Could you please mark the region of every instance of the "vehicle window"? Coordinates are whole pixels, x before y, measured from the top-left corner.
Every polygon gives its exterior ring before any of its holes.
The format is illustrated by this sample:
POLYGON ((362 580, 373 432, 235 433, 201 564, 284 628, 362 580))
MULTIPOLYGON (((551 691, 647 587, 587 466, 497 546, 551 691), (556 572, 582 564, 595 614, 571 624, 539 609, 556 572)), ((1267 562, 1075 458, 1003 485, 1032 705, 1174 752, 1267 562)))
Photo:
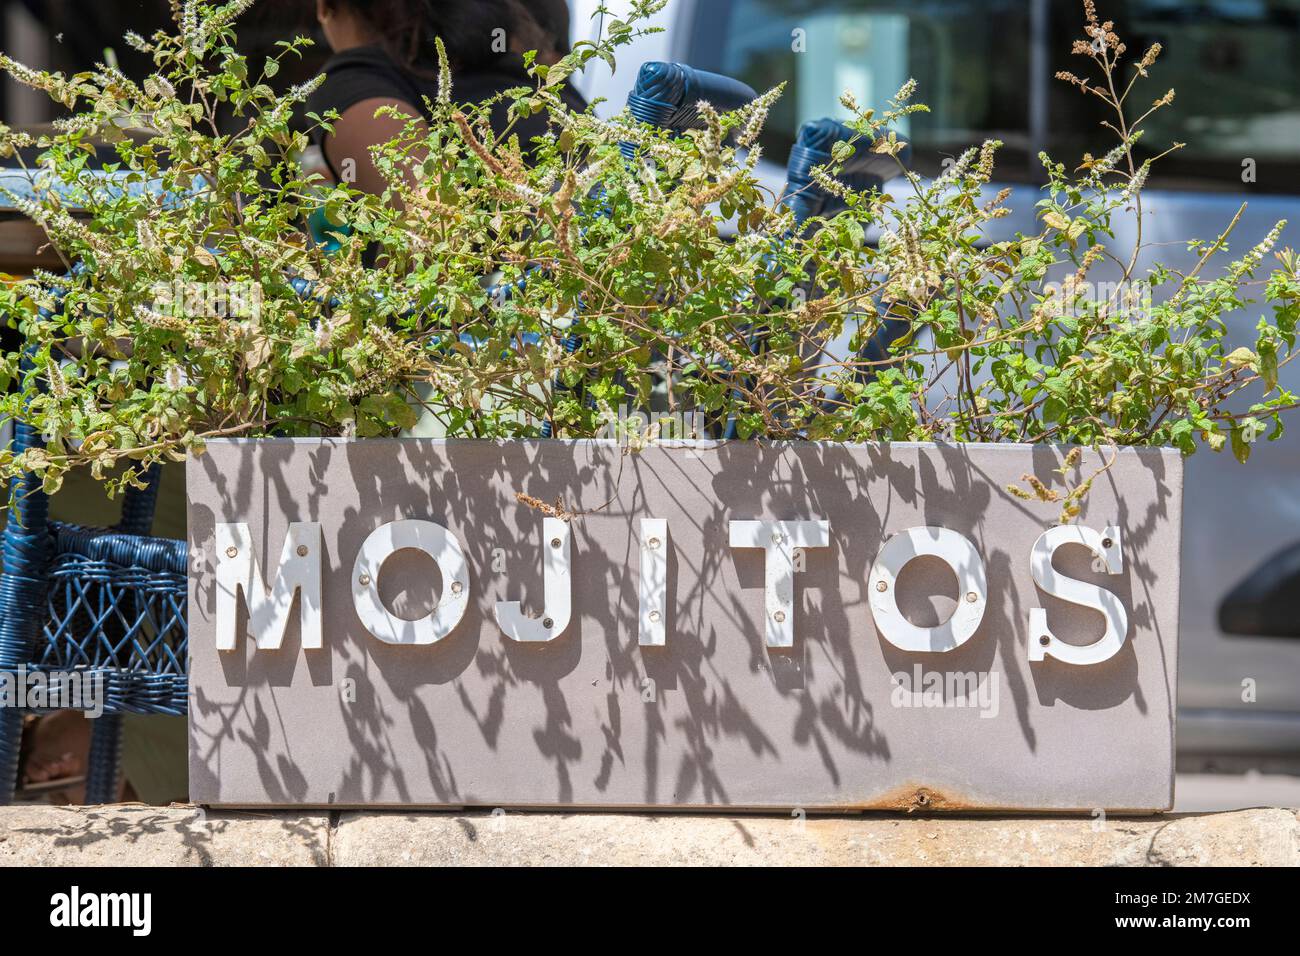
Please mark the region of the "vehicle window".
POLYGON ((808 119, 845 115, 838 98, 843 90, 852 89, 861 104, 882 108, 909 77, 919 83, 918 100, 927 104, 932 112, 912 115, 903 131, 914 141, 914 167, 925 174, 937 173, 945 156, 954 156, 986 138, 999 138, 1006 144, 1001 160, 1004 175, 1024 179, 1028 170, 1028 45, 1007 40, 1028 35, 1026 0, 953 0, 949 2, 876 2, 872 0, 842 0, 838 2, 798 2, 794 0, 711 0, 698 4, 690 62, 741 79, 761 92, 785 81, 786 93, 770 118, 764 148, 773 162, 784 163, 799 125, 808 119))
MULTIPOLYGON (((785 81, 787 92, 770 119, 763 146, 772 161, 783 163, 801 121, 844 112, 837 101, 842 90, 852 89, 863 104, 881 107, 908 77, 918 80, 917 100, 930 106, 932 112, 910 116, 905 131, 914 142, 914 168, 933 176, 945 160, 988 138, 1003 140, 999 180, 1041 182, 1040 149, 1068 164, 1113 146, 1100 104, 1053 77, 1058 70, 1080 71, 1083 62, 1069 53, 1072 41, 1081 35, 1082 9, 1075 0, 703 0, 696 5, 688 58, 693 64, 741 78, 760 91, 785 81)), ((1153 116, 1137 155, 1152 156, 1174 141, 1187 144, 1156 166, 1149 185, 1165 188, 1300 193, 1300 0, 1097 0, 1100 17, 1113 20, 1135 57, 1156 41, 1164 50, 1151 78, 1130 101, 1138 113, 1171 86, 1178 90, 1174 106, 1153 116)))

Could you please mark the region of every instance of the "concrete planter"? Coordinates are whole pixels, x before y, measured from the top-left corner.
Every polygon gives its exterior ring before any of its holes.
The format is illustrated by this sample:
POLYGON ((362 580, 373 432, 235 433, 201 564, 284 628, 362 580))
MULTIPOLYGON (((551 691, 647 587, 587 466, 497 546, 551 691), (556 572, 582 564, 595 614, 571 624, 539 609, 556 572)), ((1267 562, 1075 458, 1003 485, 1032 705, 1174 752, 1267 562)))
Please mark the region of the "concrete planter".
POLYGON ((674 444, 631 452, 612 443, 401 440, 224 440, 188 464, 191 682, 191 797, 201 803, 236 806, 733 807, 1160 811, 1171 807, 1182 463, 1175 450, 1131 449, 1083 454, 1082 475, 1115 461, 1094 483, 1075 527, 1054 531, 1060 506, 1020 500, 1005 489, 1030 473, 1054 488, 1064 449, 1007 445, 674 444), (545 513, 556 502, 570 521, 545 513))

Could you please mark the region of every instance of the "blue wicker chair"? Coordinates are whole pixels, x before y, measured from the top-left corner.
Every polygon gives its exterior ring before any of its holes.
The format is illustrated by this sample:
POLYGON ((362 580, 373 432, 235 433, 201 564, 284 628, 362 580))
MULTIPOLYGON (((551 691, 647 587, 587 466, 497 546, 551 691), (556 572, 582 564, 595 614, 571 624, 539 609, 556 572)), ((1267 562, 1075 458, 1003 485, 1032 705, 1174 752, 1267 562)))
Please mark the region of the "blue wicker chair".
MULTIPOLYGON (((0 672, 76 672, 101 681, 103 713, 94 723, 86 780, 87 803, 111 802, 118 792, 123 713, 185 714, 187 705, 186 542, 146 537, 152 524, 161 470, 155 468, 147 476, 147 487, 125 493, 119 524, 111 530, 85 528, 49 520, 48 499, 35 476, 26 475, 11 482, 11 506, 2 539, 3 566, 0 570, 0 672)), ((0 707, 0 803, 11 803, 16 785, 24 714, 17 707, 0 707)), ((6 195, 33 198, 50 189, 75 205, 76 197, 67 187, 21 170, 3 169, 0 178, 6 195)), ((133 192, 162 193, 158 181, 134 182, 126 170, 98 175, 113 187, 133 192)), ((11 449, 16 453, 41 444, 40 436, 26 423, 15 422, 11 449)))
MULTIPOLYGON (((149 537, 161 474, 157 465, 148 473, 145 489, 131 489, 124 496, 120 522, 112 531, 50 521, 47 496, 34 476, 24 475, 11 483, 12 504, 2 540, 3 569, 0 573, 0 672, 34 671, 78 673, 82 680, 100 681, 103 714, 94 721, 86 779, 86 803, 112 802, 119 789, 123 713, 184 715, 187 707, 186 542, 149 537)), ((0 709, 0 803, 11 803, 16 785, 24 713, 13 706, 0 709)), ((40 445, 40 438, 27 423, 15 422, 12 448, 15 453, 40 445)))

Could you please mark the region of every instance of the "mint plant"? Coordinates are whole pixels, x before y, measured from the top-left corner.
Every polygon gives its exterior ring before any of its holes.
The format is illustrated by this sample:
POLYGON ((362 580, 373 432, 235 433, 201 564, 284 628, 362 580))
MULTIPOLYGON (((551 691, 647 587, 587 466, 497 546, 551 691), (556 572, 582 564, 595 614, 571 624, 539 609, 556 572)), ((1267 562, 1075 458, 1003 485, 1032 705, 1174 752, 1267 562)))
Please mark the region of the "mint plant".
MULTIPOLYGON (((550 67, 529 60, 532 82, 504 95, 515 117, 546 113, 555 132, 532 143, 491 132, 484 104, 459 104, 444 58, 439 93, 424 120, 372 151, 389 187, 378 197, 327 183, 301 166, 306 134, 292 124, 312 85, 277 95, 267 81, 309 41, 285 39, 277 56, 253 64, 237 51, 233 24, 250 3, 175 3, 176 31, 126 40, 152 57, 155 72, 137 80, 106 64, 73 77, 31 70, 3 56, 0 67, 70 111, 49 136, 0 130, 0 153, 35 146, 41 160, 28 170, 35 198, 12 199, 48 232, 70 274, 38 273, 0 288, 0 308, 25 345, 0 359, 4 413, 28 419, 45 435, 45 448, 0 456, 3 475, 34 470, 52 492, 70 468, 89 467, 116 490, 153 462, 201 452, 206 439, 237 435, 394 435, 428 413, 452 436, 513 438, 598 435, 624 406, 736 425, 740 438, 852 441, 1035 442, 1097 446, 1174 445, 1188 455, 1204 447, 1246 458, 1257 435, 1276 438, 1297 397, 1279 384, 1278 370, 1294 358, 1300 289, 1295 252, 1275 249, 1284 223, 1236 259, 1228 250, 1235 219, 1217 236, 1187 239, 1198 260, 1191 271, 1137 267, 1143 246, 1112 248, 1118 216, 1140 215, 1149 165, 1132 154, 1152 111, 1173 108, 1173 93, 1144 93, 1158 71, 1158 45, 1135 59, 1087 1, 1079 71, 1061 77, 1110 107, 1110 146, 1076 164, 1041 156, 1048 181, 1038 204, 1040 231, 988 244, 985 227, 1007 213, 1008 190, 991 196, 998 142, 971 148, 938 178, 926 181, 902 168, 897 192, 848 193, 835 170, 856 149, 898 154, 898 120, 921 109, 910 82, 879 112, 843 96, 856 135, 814 179, 843 198, 844 210, 797 227, 790 212, 758 180, 759 132, 780 88, 729 114, 701 105, 705 128, 675 137, 637 123, 625 112, 608 119, 567 109, 556 90, 595 57, 614 63, 618 48, 644 31, 664 0, 636 0, 632 14, 550 67), (1228 349, 1224 316, 1259 302, 1254 345, 1228 349), (863 358, 862 345, 892 319, 908 328, 883 359, 863 358), (312 239, 306 219, 320 209, 337 227, 333 252, 312 239), (112 141, 117 161, 92 174, 92 142, 112 141), (1107 263, 1120 278, 1102 287, 1090 280, 1107 263), (225 108, 243 124, 232 134, 217 122, 225 108)), ((1085 477, 1061 497, 1064 519, 1076 512, 1085 477)))

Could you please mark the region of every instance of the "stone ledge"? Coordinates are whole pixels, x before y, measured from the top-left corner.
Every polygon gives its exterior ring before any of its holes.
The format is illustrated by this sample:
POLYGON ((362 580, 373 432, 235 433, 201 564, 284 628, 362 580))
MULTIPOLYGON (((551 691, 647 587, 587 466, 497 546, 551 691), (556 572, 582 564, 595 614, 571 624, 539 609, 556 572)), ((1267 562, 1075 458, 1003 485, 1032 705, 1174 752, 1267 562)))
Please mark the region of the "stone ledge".
POLYGON ((81 807, 25 806, 0 807, 0 866, 117 866, 254 865, 293 866, 329 865, 329 818, 326 813, 215 812, 193 807, 157 807, 129 804, 81 807))
POLYGON ((1294 809, 1259 809, 1211 814, 1178 814, 1145 818, 977 817, 853 815, 796 819, 772 815, 739 815, 511 812, 498 816, 485 812, 342 812, 333 821, 323 812, 204 811, 193 807, 162 808, 121 805, 84 808, 0 807, 0 865, 306 865, 862 865, 1300 865, 1300 818, 1294 809))
POLYGON ((754 865, 828 866, 849 865, 1300 865, 1300 821, 1293 810, 1262 809, 1216 814, 1114 819, 1099 825, 1090 818, 859 816, 810 817, 804 821, 769 815, 741 816, 508 813, 498 818, 483 814, 466 815, 343 813, 332 839, 331 860, 337 865, 545 865, 549 864, 754 865))

